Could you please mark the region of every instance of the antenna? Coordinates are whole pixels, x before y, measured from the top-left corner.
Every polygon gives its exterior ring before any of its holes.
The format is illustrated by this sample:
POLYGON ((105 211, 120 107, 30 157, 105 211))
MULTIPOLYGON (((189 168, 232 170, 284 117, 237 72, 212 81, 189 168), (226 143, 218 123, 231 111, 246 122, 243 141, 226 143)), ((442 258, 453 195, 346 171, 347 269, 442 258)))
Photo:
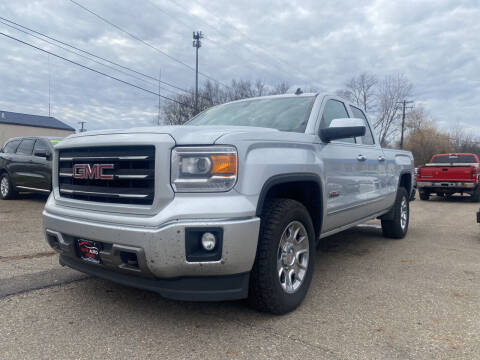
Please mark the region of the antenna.
POLYGON ((88 131, 84 128, 84 124, 88 122, 84 121, 80 121, 77 123, 81 124, 81 127, 79 131, 81 133, 88 131))

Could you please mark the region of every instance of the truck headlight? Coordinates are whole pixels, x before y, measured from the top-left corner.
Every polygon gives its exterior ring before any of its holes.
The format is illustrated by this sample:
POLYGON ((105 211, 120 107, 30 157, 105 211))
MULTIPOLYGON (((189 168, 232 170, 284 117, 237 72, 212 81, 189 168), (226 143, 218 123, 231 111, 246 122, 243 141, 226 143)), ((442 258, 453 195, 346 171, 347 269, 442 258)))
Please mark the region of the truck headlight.
POLYGON ((235 148, 230 146, 206 146, 204 147, 178 147, 173 149, 172 154, 172 165, 171 182, 173 189, 177 192, 212 192, 227 191, 233 188, 236 182, 238 165, 237 158, 237 152, 235 148))

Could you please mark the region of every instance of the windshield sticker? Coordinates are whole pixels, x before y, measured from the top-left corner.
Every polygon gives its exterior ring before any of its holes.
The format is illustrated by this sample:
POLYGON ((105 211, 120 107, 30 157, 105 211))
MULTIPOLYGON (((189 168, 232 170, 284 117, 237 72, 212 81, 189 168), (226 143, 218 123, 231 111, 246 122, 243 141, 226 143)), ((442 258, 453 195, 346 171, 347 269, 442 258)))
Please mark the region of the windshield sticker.
POLYGON ((50 142, 52 144, 57 144, 62 140, 58 139, 51 139, 50 142))

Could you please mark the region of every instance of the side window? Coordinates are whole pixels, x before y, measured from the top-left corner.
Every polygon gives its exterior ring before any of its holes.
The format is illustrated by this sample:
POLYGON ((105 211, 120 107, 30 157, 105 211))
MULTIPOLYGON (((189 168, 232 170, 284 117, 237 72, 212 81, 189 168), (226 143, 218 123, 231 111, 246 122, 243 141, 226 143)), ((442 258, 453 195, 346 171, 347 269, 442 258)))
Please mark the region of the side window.
MULTIPOLYGON (((333 119, 344 118, 349 118, 347 110, 343 102, 336 100, 330 99, 332 100, 328 100, 323 111, 321 122, 321 128, 325 128, 329 127, 333 119)), ((342 142, 355 143, 355 138, 345 138, 337 140, 342 142)))
POLYGON ((366 127, 366 131, 365 136, 361 137, 362 141, 363 144, 370 145, 374 145, 374 140, 373 135, 365 115, 362 110, 356 107, 352 106, 350 106, 351 110, 352 111, 355 118, 358 118, 363 119, 364 123, 366 127))
POLYGON ((33 139, 26 139, 24 140, 23 140, 18 148, 16 153, 22 155, 31 155, 33 150, 35 140, 33 139))
POLYGON ((49 147, 48 146, 45 142, 45 141, 41 139, 37 139, 37 141, 35 143, 34 150, 34 154, 38 151, 49 151, 49 147))
POLYGON ((9 142, 8 142, 3 149, 4 153, 8 153, 11 154, 15 153, 15 152, 17 148, 20 143, 20 140, 14 140, 9 142))

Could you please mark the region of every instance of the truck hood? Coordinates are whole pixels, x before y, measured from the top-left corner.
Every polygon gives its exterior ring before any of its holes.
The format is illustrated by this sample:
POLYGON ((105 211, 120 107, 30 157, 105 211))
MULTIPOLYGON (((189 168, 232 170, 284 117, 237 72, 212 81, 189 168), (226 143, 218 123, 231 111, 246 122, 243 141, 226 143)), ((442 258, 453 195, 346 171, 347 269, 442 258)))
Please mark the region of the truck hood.
POLYGON ((92 136, 106 135, 123 134, 166 134, 171 136, 175 141, 177 145, 206 145, 213 144, 219 139, 225 135, 245 134, 252 133, 259 135, 263 133, 265 135, 265 139, 269 139, 278 134, 279 130, 275 129, 243 126, 197 126, 179 125, 177 126, 166 126, 146 127, 127 129, 121 129, 94 131, 69 136, 68 139, 92 136))

